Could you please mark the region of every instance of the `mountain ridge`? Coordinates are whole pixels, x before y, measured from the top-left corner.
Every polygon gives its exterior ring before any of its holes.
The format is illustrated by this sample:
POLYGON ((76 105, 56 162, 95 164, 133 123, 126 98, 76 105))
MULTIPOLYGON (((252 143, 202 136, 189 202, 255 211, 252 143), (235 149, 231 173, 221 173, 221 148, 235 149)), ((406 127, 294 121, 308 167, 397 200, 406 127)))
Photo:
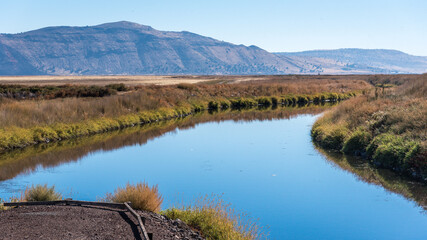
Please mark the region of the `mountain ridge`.
POLYGON ((176 75, 194 74, 199 75, 218 75, 295 74, 318 74, 335 73, 339 74, 378 73, 418 73, 427 71, 427 58, 411 56, 407 58, 409 65, 403 61, 387 62, 385 57, 376 58, 366 52, 369 58, 376 59, 371 67, 364 64, 357 58, 339 55, 334 57, 332 53, 328 52, 319 53, 319 50, 294 53, 271 53, 254 45, 248 46, 234 44, 186 31, 161 31, 148 26, 126 21, 121 21, 91 26, 65 26, 47 27, 16 34, 0 34, 0 75, 176 75), (412 69, 410 64, 416 64, 412 69))
POLYGON ((427 72, 427 57, 411 55, 398 50, 390 49, 372 49, 350 48, 341 48, 343 49, 323 50, 313 50, 298 52, 275 52, 276 55, 290 57, 295 59, 302 58, 309 63, 318 67, 320 73, 326 73, 380 73, 422 73, 427 72))

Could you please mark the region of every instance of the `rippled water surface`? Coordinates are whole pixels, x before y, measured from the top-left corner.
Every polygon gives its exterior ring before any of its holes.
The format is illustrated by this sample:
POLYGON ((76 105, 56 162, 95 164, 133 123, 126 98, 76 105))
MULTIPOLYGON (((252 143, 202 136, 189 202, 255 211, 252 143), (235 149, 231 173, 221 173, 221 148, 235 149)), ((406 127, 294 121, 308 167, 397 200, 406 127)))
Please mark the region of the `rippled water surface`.
MULTIPOLYGON (((223 199, 255 218, 259 218, 259 224, 269 226, 270 237, 274 239, 427 239, 427 215, 421 206, 426 205, 427 190, 425 185, 403 180, 386 171, 377 171, 362 162, 331 154, 325 155, 315 148, 310 139, 310 129, 318 115, 301 114, 288 119, 289 115, 267 120, 258 120, 242 121, 230 120, 210 122, 206 120, 184 124, 178 122, 179 130, 172 124, 161 124, 128 132, 89 138, 73 142, 63 143, 10 154, 0 159, 0 197, 6 199, 32 184, 55 184, 60 191, 76 199, 94 200, 129 182, 146 181, 151 184, 157 184, 165 199, 164 209, 180 201, 188 201, 204 194, 223 194, 223 199)), ((235 116, 231 119, 240 119, 235 116)))

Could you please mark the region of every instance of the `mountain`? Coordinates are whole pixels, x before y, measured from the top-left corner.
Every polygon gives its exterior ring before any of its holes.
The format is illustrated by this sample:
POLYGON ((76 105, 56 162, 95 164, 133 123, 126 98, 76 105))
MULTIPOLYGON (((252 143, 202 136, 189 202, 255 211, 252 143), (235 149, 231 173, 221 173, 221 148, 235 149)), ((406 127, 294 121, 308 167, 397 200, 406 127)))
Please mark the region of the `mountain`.
POLYGON ((17 34, 0 34, 0 75, 157 75, 190 74, 204 75, 231 74, 239 75, 256 74, 319 74, 406 73, 416 73, 427 72, 427 58, 412 56, 398 51, 388 50, 345 49, 322 51, 311 51, 295 53, 271 53, 255 46, 237 45, 188 32, 159 31, 150 27, 130 22, 122 21, 94 26, 80 27, 72 27, 62 26, 45 28, 17 34))
POLYGON ((147 26, 124 21, 88 27, 50 27, 18 34, 0 34, 0 75, 37 75, 41 74, 56 75, 109 75, 166 74, 282 74, 300 71, 290 63, 286 57, 281 57, 254 46, 236 45, 188 32, 179 32, 159 31, 147 26))
POLYGON ((277 55, 287 59, 291 59, 296 63, 298 67, 305 69, 306 72, 329 74, 369 74, 376 73, 385 74, 408 73, 423 73, 427 72, 427 57, 422 57, 410 55, 397 50, 375 49, 362 49, 350 48, 348 49, 326 50, 318 50, 289 53, 276 53, 277 55))

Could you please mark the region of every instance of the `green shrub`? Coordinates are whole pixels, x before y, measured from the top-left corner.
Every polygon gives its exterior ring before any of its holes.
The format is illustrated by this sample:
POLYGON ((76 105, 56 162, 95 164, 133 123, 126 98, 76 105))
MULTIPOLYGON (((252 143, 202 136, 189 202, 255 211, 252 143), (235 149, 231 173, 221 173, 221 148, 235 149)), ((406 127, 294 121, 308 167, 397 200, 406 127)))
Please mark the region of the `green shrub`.
POLYGON ((61 200, 63 196, 59 193, 55 191, 55 187, 54 186, 50 187, 47 187, 47 185, 37 185, 29 188, 27 187, 22 198, 22 200, 30 202, 33 201, 50 201, 61 200))
POLYGON ((219 104, 217 102, 211 101, 208 103, 208 109, 215 110, 217 110, 219 108, 219 104))
POLYGON ((230 102, 226 101, 221 101, 220 106, 221 104, 221 109, 228 109, 230 106, 230 102))
POLYGON ((400 136, 388 133, 387 133, 376 136, 373 140, 368 146, 367 149, 368 154, 372 156, 372 160, 383 167, 402 170, 407 169, 409 160, 413 158, 418 152, 420 148, 418 143, 414 141, 406 140, 400 136))
POLYGON ((250 108, 258 104, 258 102, 252 99, 240 98, 238 99, 234 99, 230 100, 231 106, 233 109, 250 108))
POLYGON ((272 97, 271 100, 271 102, 273 106, 277 106, 278 104, 278 99, 276 97, 272 97))
POLYGON ((107 194, 106 199, 108 201, 114 202, 118 203, 131 202, 133 208, 147 211, 156 212, 160 211, 163 200, 162 196, 159 194, 157 185, 150 187, 144 182, 143 183, 139 183, 135 185, 131 185, 128 183, 124 188, 120 188, 120 187, 115 190, 114 194, 107 194))
POLYGON ((122 83, 118 83, 120 84, 110 84, 105 86, 106 88, 113 89, 117 91, 125 91, 130 90, 122 83))
POLYGON ((311 132, 312 137, 314 141, 321 145, 323 147, 336 150, 341 150, 343 147, 344 141, 349 132, 349 131, 345 126, 341 125, 323 125, 315 124, 311 132))
POLYGON ((364 130, 360 129, 358 129, 351 134, 349 138, 345 141, 343 146, 342 151, 347 154, 353 154, 357 155, 361 154, 366 151, 366 148, 369 144, 372 138, 372 135, 368 132, 364 130))
POLYGON ((262 98, 258 98, 257 101, 258 105, 265 106, 270 106, 272 103, 270 99, 266 97, 260 97, 262 98))
POLYGON ((59 138, 57 133, 51 128, 47 127, 35 127, 37 128, 33 128, 32 133, 33 131, 33 138, 35 142, 47 142, 53 140, 55 140, 59 138))
POLYGON ((301 103, 299 104, 304 103, 306 103, 310 101, 306 98, 308 97, 302 96, 298 96, 297 99, 297 103, 301 103))

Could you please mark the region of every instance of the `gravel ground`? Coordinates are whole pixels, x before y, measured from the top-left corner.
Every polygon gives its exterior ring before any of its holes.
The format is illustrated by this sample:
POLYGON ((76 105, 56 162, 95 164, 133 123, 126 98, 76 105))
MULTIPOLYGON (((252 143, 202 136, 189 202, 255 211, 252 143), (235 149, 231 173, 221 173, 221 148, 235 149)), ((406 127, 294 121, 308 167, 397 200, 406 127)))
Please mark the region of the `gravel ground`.
MULTIPOLYGON (((0 239, 77 239, 81 240, 86 239, 141 239, 137 221, 129 212, 122 210, 95 207, 75 206, 24 206, 4 211, 0 211, 0 239)), ((179 220, 171 220, 161 215, 149 212, 141 211, 137 211, 141 216, 146 218, 145 226, 148 233, 153 233, 153 239, 159 240, 164 239, 203 239, 198 233, 189 228, 186 224, 179 220)))

